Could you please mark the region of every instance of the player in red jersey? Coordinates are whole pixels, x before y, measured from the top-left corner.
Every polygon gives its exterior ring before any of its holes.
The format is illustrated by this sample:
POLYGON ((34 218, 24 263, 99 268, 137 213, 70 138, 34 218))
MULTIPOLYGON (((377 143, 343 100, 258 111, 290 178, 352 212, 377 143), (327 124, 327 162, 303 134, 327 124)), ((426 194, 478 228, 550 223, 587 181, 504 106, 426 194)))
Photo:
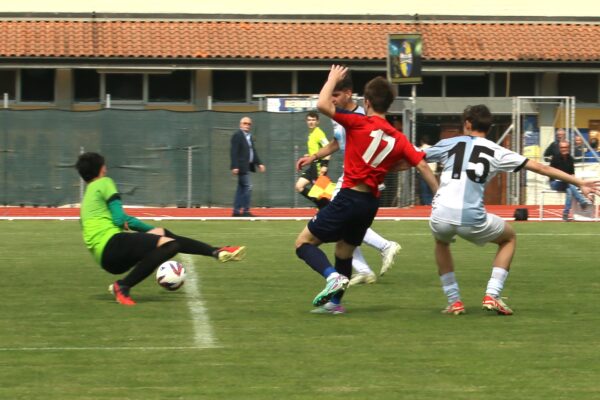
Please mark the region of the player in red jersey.
MULTIPOLYGON (((355 248, 361 244, 366 231, 373 222, 379 206, 379 192, 378 185, 382 183, 387 172, 398 167, 401 160, 417 167, 434 192, 437 190, 437 183, 433 174, 424 160, 424 153, 417 151, 404 135, 392 127, 385 119, 385 114, 394 100, 394 92, 391 84, 384 78, 376 77, 365 85, 364 100, 366 115, 348 114, 337 110, 331 100, 333 91, 337 83, 342 80, 347 71, 346 67, 333 65, 328 78, 319 95, 318 110, 342 125, 346 131, 346 149, 344 157, 344 179, 341 190, 328 206, 320 210, 299 235, 296 241, 296 254, 313 269, 324 277, 327 282, 325 287, 313 300, 316 313, 340 314, 346 312, 341 305, 341 298, 352 274, 352 254, 355 248), (335 265, 331 264, 324 253, 317 247, 322 243, 335 242, 335 265)), ((300 159, 297 164, 298 168, 328 155, 328 148, 322 148, 314 154, 300 159)))

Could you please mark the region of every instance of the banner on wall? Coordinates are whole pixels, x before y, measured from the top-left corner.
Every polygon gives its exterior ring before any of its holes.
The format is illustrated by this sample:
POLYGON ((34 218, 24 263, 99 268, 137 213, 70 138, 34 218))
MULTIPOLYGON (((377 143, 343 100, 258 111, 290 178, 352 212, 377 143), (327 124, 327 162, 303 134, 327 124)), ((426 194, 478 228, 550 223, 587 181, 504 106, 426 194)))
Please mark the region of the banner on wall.
POLYGON ((267 98, 267 112, 300 112, 305 111, 316 110, 318 98, 267 98))
POLYGON ((418 84, 422 83, 421 68, 422 46, 422 38, 420 34, 388 34, 388 46, 387 69, 388 78, 392 84, 418 84))

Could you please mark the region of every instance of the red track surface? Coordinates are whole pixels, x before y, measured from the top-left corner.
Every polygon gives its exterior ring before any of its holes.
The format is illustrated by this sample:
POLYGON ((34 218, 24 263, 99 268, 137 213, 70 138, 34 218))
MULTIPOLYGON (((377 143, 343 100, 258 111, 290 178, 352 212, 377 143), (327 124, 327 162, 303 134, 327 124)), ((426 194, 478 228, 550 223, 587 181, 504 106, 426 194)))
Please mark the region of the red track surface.
MULTIPOLYGON (((127 207, 126 212, 131 215, 142 218, 149 218, 200 219, 204 218, 217 219, 231 219, 231 208, 131 208, 127 207)), ((79 208, 20 207, 0 207, 0 219, 38 219, 50 219, 77 218, 79 214, 79 208)), ((258 218, 290 219, 297 218, 311 218, 315 213, 315 209, 309 208, 253 208, 252 213, 258 218)), ((415 206, 406 208, 381 208, 378 213, 377 218, 390 219, 400 218, 405 219, 423 219, 429 216, 431 208, 427 206, 415 206)), ((527 206, 493 206, 487 206, 487 211, 493 213, 503 218, 513 218, 515 208, 528 208, 529 219, 535 220, 539 218, 539 209, 537 205, 527 206)), ((545 206, 544 219, 551 219, 560 218, 562 205, 551 206, 545 206)))

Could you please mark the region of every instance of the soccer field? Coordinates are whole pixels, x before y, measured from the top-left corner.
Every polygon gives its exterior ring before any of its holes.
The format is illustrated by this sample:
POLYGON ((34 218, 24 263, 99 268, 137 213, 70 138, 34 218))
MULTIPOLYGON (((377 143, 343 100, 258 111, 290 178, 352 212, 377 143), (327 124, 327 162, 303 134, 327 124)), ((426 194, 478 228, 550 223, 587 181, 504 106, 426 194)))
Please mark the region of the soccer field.
MULTIPOLYGON (((165 221, 161 225, 175 232, 215 244, 242 244, 248 246, 248 256, 243 262, 222 264, 206 257, 180 256, 190 274, 182 290, 168 293, 149 278, 131 292, 137 307, 118 306, 106 288, 115 279, 96 266, 82 243, 78 221, 1 221, 0 268, 3 277, 0 323, 0 399, 145 399, 487 399, 600 399, 600 319, 597 312, 600 293, 600 223, 516 223, 518 248, 503 296, 516 313, 508 318, 488 313, 479 308, 496 248, 492 245, 480 248, 459 240, 453 248, 458 277, 468 314, 456 317, 439 314, 446 302, 436 273, 432 241, 426 221, 375 222, 374 229, 404 246, 394 268, 376 284, 350 288, 346 295, 347 315, 310 315, 312 297, 323 288, 323 280, 295 256, 294 239, 306 222, 272 221, 181 222, 165 221)), ((369 247, 363 253, 378 272, 381 257, 369 247)), ((332 245, 323 246, 331 257, 332 245)))

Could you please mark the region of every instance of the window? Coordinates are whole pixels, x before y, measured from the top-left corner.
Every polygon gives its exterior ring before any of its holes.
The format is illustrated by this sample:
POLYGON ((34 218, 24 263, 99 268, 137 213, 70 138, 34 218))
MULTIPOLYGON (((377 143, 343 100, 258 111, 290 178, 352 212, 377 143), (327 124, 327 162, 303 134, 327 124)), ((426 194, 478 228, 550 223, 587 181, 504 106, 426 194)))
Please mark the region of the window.
POLYGON ((417 86, 417 95, 421 97, 442 97, 442 76, 423 76, 423 83, 417 86))
MULTIPOLYGON (((395 94, 399 97, 411 97, 412 95, 412 84, 405 84, 403 85, 397 85, 396 88, 397 93, 395 94)), ((417 91, 419 86, 421 85, 417 85, 417 91)))
POLYGON ((232 102, 246 102, 246 71, 222 71, 216 70, 212 72, 213 86, 213 101, 232 102))
POLYGON ((168 74, 148 74, 149 98, 149 102, 191 102, 191 75, 190 71, 175 71, 168 74))
POLYGON ((106 76, 106 94, 110 94, 112 101, 143 101, 143 74, 137 74, 121 73, 117 74, 109 73, 106 76))
POLYGON ((450 75, 446 77, 446 97, 485 97, 489 96, 489 92, 488 75, 456 76, 450 75))
POLYGON ((533 73, 510 73, 510 89, 508 95, 506 92, 507 73, 496 73, 494 80, 494 89, 496 97, 528 96, 535 96, 535 85, 536 75, 533 73))
POLYGON ((291 72, 285 71, 254 71, 252 74, 252 94, 288 94, 292 93, 292 76, 291 72))
POLYGON ((328 71, 300 71, 297 73, 298 79, 298 94, 318 94, 320 91, 328 76, 328 71))
POLYGON ((95 70, 81 69, 76 69, 73 74, 74 84, 74 98, 75 102, 100 102, 100 75, 95 70))
POLYGON ((3 99, 4 93, 7 93, 9 100, 15 100, 16 76, 16 71, 12 70, 0 70, 0 99, 3 99))
POLYGON ((21 101, 26 102, 54 102, 54 92, 55 70, 49 69, 22 69, 20 75, 21 101))
POLYGON ((558 79, 558 92, 560 96, 575 96, 577 102, 596 103, 599 101, 598 85, 598 74, 586 74, 572 73, 574 74, 560 73, 558 79))

